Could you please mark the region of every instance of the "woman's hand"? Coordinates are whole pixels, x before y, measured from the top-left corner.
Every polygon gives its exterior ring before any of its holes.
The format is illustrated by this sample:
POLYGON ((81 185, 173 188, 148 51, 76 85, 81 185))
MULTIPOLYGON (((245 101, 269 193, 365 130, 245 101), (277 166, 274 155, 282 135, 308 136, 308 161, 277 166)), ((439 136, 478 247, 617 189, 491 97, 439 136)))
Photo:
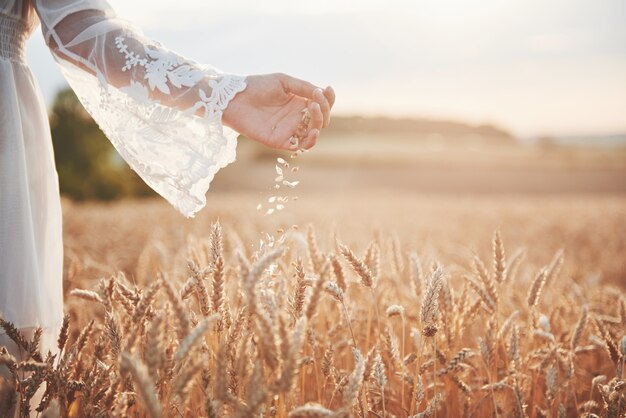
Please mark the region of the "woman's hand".
POLYGON ((297 79, 284 74, 269 74, 267 75, 255 75, 246 77, 247 88, 239 93, 232 99, 223 113, 222 120, 225 125, 250 138, 272 148, 283 149, 294 149, 292 136, 297 136, 299 140, 297 147, 305 149, 309 149, 315 144, 322 128, 328 126, 330 119, 330 111, 336 98, 332 87, 322 89, 308 82, 297 79), (303 113, 308 108, 308 117, 303 113))

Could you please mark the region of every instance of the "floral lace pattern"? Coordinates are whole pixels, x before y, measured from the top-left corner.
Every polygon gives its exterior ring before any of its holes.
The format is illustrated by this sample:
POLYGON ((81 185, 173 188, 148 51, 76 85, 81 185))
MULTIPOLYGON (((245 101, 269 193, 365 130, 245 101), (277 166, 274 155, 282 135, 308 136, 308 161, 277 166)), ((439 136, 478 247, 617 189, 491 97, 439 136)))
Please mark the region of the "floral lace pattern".
POLYGON ((157 89, 166 94, 171 94, 167 82, 178 88, 195 86, 205 75, 203 71, 185 63, 181 57, 169 51, 146 47, 146 54, 150 59, 140 57, 138 54, 128 50, 128 46, 124 42, 124 36, 117 36, 115 39, 116 46, 120 53, 125 54, 126 62, 121 71, 126 71, 138 65, 144 67, 146 71, 145 77, 148 81, 151 90, 157 89))
POLYGON ((246 87, 245 78, 241 76, 224 74, 211 67, 200 66, 162 47, 158 43, 145 41, 131 33, 125 32, 113 38, 114 48, 108 48, 107 53, 123 54, 124 66, 116 69, 95 67, 96 77, 55 56, 70 84, 85 107, 121 155, 146 183, 165 198, 185 216, 191 217, 206 204, 206 192, 217 171, 235 160, 237 132, 221 124, 222 113, 232 98, 246 87), (166 105, 155 99, 153 93, 157 92, 174 98, 184 96, 193 98, 188 105, 166 105), (109 77, 113 71, 132 74, 128 85, 113 87, 109 77), (129 46, 129 36, 133 40, 132 45, 142 45, 144 51, 133 51, 129 46))

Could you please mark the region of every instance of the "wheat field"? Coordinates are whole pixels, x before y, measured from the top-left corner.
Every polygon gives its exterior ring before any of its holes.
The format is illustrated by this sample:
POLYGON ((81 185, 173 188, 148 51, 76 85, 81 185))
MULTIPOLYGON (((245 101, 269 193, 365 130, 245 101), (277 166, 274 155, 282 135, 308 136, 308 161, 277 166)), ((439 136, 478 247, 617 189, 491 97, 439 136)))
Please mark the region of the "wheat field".
POLYGON ((57 357, 39 355, 37 337, 28 342, 7 322, 1 324, 26 354, 20 361, 2 350, 0 365, 9 369, 12 377, 0 390, 0 411, 16 406, 27 417, 31 408, 46 417, 406 417, 619 417, 625 414, 624 365, 626 355, 625 230, 626 200, 618 197, 474 198, 348 194, 341 200, 312 195, 278 216, 265 217, 253 210, 259 196, 219 194, 195 220, 185 221, 162 202, 126 202, 109 205, 64 203, 66 316, 58 341, 57 357), (47 388, 40 400, 30 401, 39 386, 47 388))

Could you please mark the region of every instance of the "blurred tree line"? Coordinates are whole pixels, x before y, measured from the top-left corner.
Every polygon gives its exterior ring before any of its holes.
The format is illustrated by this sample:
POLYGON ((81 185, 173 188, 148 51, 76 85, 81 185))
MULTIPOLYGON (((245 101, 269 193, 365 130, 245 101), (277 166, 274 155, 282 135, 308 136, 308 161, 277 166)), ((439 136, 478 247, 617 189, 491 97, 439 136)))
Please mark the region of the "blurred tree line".
POLYGON ((155 194, 123 160, 90 116, 84 109, 73 91, 69 88, 59 91, 55 98, 50 116, 51 131, 61 194, 76 200, 94 199, 99 200, 112 200, 126 197, 151 196, 155 194))

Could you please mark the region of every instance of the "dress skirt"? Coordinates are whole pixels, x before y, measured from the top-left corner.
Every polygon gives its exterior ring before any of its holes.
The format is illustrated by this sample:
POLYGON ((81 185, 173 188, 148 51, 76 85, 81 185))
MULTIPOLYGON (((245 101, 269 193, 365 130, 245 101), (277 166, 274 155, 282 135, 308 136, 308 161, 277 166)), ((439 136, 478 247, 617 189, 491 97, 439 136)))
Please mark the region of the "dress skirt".
MULTIPOLYGON (((43 328, 42 343, 42 353, 55 349, 55 341, 63 318, 63 300, 62 277, 63 272, 62 219, 58 181, 55 165, 49 123, 43 97, 30 69, 23 61, 23 52, 15 49, 22 47, 21 42, 8 43, 2 42, 0 47, 0 316, 27 333, 38 327, 43 328)), ((11 25, 5 24, 0 25, 1 34, 5 40, 11 36, 16 36, 14 32, 8 33, 11 25)), ((0 328, 0 346, 7 344, 7 337, 0 328)))

